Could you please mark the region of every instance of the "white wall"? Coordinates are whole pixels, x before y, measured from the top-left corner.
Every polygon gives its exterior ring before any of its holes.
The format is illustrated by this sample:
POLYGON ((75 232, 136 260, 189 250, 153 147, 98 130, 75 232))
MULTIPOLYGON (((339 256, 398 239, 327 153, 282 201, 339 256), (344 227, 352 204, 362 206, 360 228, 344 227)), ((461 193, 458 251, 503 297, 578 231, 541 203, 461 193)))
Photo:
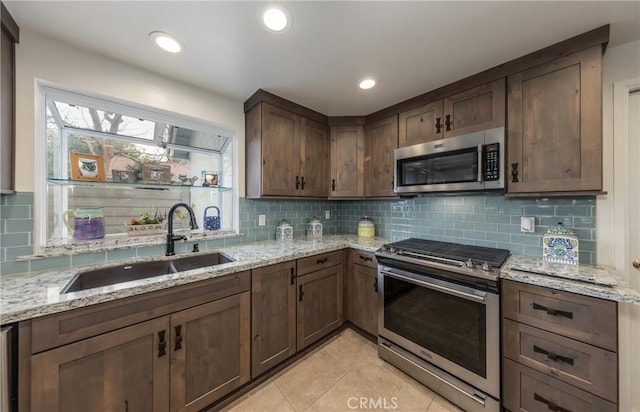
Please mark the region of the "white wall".
POLYGON ((607 49, 604 56, 603 65, 603 184, 603 190, 608 192, 608 196, 599 196, 597 200, 596 212, 597 260, 599 264, 614 267, 614 229, 613 182, 614 178, 613 167, 614 163, 613 152, 614 143, 613 128, 613 83, 633 78, 640 77, 640 39, 620 46, 607 49))
POLYGON ((72 91, 92 93, 158 108, 219 124, 235 130, 238 138, 238 164, 237 170, 239 195, 244 197, 244 122, 243 103, 121 62, 92 52, 74 47, 28 30, 21 30, 20 42, 16 50, 16 190, 20 192, 33 192, 36 186, 34 180, 34 149, 37 138, 34 134, 35 114, 35 80, 43 80, 72 91))

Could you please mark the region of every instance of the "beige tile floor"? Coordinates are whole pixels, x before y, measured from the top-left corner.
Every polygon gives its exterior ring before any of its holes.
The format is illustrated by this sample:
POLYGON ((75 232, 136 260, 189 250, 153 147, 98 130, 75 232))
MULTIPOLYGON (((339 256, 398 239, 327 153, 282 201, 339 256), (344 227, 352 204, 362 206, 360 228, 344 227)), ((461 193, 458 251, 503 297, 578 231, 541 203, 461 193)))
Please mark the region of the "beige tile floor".
POLYGON ((329 341, 225 408, 223 412, 300 412, 304 411, 333 412, 345 411, 452 412, 461 410, 405 374, 378 357, 376 345, 350 329, 345 329, 329 341))

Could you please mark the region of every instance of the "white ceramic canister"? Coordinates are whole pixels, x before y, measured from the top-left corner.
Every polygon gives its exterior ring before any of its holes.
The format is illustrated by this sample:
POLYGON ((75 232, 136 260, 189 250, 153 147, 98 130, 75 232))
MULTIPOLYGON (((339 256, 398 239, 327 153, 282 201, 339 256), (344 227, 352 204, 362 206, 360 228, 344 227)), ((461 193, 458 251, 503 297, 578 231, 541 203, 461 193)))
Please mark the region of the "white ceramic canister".
POLYGON ((306 231, 307 235, 307 239, 312 240, 321 240, 323 233, 323 225, 315 215, 307 224, 306 231))
POLYGON ((562 226, 562 222, 558 222, 557 226, 549 228, 543 237, 543 260, 549 262, 576 265, 579 263, 579 242, 575 233, 568 229, 562 226))
POLYGON ((293 238, 293 228, 290 224, 285 221, 287 220, 282 220, 280 224, 276 227, 276 240, 281 241, 292 240, 293 238))
POLYGON ((358 236, 365 238, 373 238, 375 235, 375 225, 372 219, 368 216, 364 216, 359 220, 358 227, 358 236))

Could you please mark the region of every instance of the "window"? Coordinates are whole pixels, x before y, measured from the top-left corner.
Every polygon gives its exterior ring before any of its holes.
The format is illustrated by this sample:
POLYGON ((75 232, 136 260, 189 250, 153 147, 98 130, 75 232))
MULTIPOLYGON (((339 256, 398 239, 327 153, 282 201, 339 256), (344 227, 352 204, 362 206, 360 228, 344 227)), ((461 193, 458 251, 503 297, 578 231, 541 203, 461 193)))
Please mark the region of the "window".
MULTIPOLYGON (((140 223, 142 214, 166 222, 168 210, 175 204, 181 202, 191 205, 196 215, 199 231, 211 231, 211 234, 237 231, 237 217, 234 213, 237 196, 233 183, 235 138, 233 131, 217 125, 175 114, 86 96, 44 87, 46 158, 46 191, 41 196, 43 220, 39 232, 40 246, 56 246, 95 239, 106 240, 127 237, 133 219, 140 223)), ((189 229, 187 214, 177 213, 173 220, 174 232, 189 229)))

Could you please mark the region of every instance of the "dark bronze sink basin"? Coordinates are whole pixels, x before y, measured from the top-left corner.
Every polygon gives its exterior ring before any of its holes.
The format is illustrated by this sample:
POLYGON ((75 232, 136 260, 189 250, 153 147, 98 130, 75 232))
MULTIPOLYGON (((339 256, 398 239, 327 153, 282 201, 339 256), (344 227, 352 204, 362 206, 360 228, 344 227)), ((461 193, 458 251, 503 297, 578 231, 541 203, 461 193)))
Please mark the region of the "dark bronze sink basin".
POLYGON ((213 266, 226 263, 233 262, 234 260, 218 252, 198 254, 182 257, 178 257, 171 260, 143 262, 114 266, 98 269, 91 269, 80 272, 61 290, 61 294, 79 291, 147 278, 168 274, 176 273, 193 269, 213 266))

